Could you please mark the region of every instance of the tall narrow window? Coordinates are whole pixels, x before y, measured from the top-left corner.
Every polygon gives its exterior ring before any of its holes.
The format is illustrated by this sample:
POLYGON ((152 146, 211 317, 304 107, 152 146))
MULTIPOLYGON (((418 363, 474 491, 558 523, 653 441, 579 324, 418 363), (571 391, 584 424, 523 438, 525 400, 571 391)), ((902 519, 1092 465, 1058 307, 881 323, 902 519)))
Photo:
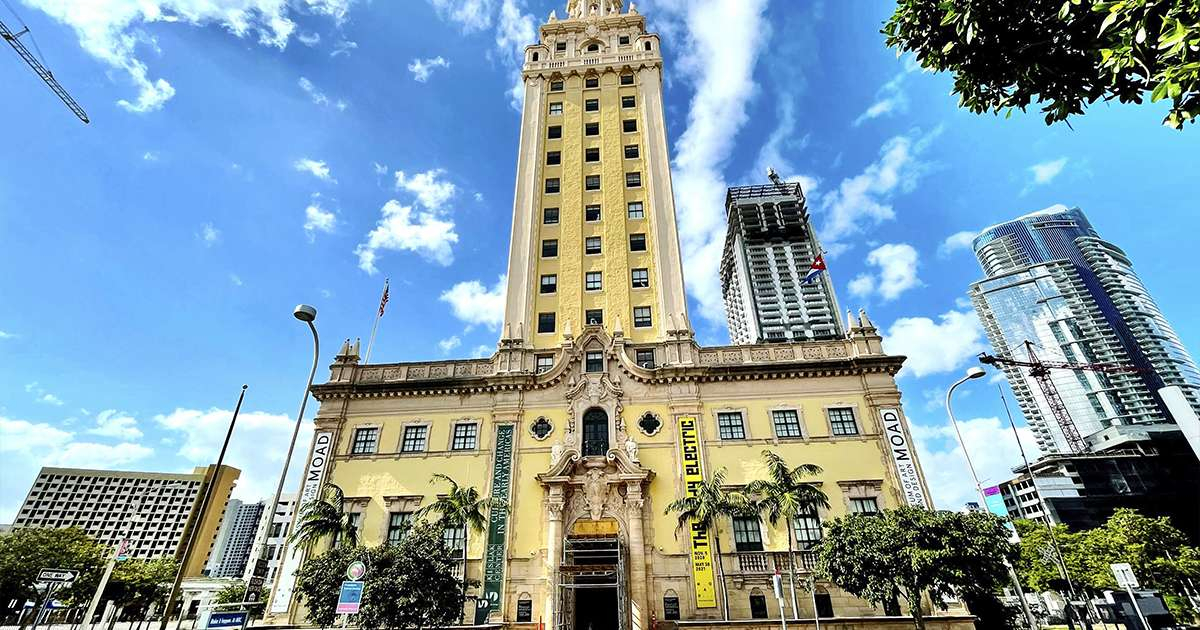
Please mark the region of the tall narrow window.
POLYGON ((585 371, 591 373, 604 372, 604 359, 602 351, 588 351, 585 356, 585 371))
POLYGON ((781 438, 797 438, 802 437, 801 427, 797 410, 774 410, 772 413, 776 437, 781 438))
POLYGON ((606 454, 609 448, 608 431, 608 418, 606 412, 600 409, 591 409, 584 413, 582 424, 583 428, 583 456, 602 456, 606 454))
POLYGON ((538 318, 537 333, 551 333, 555 332, 555 325, 556 321, 555 313, 551 312, 547 313, 539 313, 538 318))
POLYGON ((639 306, 633 308, 633 320, 635 328, 643 328, 652 326, 651 307, 647 306, 639 306))
POLYGON ((767 604, 765 595, 760 592, 756 592, 749 595, 749 600, 751 615, 751 619, 766 619, 769 617, 767 604))
POLYGON ((541 276, 540 281, 540 294, 552 294, 556 293, 557 287, 557 278, 555 274, 546 274, 541 276))
POLYGON ((831 408, 827 410, 832 434, 836 436, 843 436, 858 435, 859 433, 852 408, 831 408))
POLYGON ((379 429, 376 427, 365 427, 356 429, 354 433, 351 454, 370 454, 376 451, 379 429))
POLYGON ((794 534, 799 548, 803 550, 811 549, 819 545, 823 538, 822 525, 816 509, 810 506, 797 514, 793 520, 795 530, 794 534))
POLYGON ((398 544, 402 538, 412 514, 409 512, 390 512, 387 534, 387 542, 390 544, 398 544))

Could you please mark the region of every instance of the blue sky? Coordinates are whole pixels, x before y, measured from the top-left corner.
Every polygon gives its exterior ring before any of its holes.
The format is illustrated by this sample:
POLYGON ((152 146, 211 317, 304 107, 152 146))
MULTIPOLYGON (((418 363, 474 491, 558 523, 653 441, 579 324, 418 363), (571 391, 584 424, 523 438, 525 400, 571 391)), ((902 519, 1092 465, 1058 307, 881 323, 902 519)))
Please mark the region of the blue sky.
MULTIPOLYGON (((54 73, 91 115, 92 125, 82 126, 8 49, 0 52, 0 119, 6 147, 0 155, 0 440, 0 523, 10 520, 40 465, 182 470, 212 460, 242 382, 251 385, 229 463, 246 470, 237 494, 256 499, 271 490, 311 355, 308 331, 290 316, 296 302, 316 304, 326 366, 344 337, 367 336, 385 276, 392 280, 392 300, 379 332, 374 361, 401 361, 489 354, 498 336, 499 279, 507 259, 518 124, 512 93, 518 56, 558 0, 300 1, 98 0, 90 4, 14 1, 54 73)), ((981 273, 959 234, 1057 203, 1081 206, 1104 236, 1124 248, 1190 350, 1200 347, 1189 236, 1200 230, 1194 203, 1200 191, 1200 143, 1193 128, 1180 133, 1160 126, 1165 107, 1098 105, 1068 126, 1046 127, 1036 112, 1007 119, 962 113, 949 93, 951 78, 918 71, 885 47, 878 32, 890 2, 639 1, 638 7, 664 41, 668 130, 693 323, 703 344, 727 343, 714 277, 724 186, 761 181, 766 165, 805 182, 842 306, 867 308, 893 352, 911 355, 900 382, 938 504, 957 508, 973 494, 936 399, 986 345, 963 292, 981 273)), ((994 382, 964 387, 958 410, 985 478, 998 482, 1016 458, 994 382)))

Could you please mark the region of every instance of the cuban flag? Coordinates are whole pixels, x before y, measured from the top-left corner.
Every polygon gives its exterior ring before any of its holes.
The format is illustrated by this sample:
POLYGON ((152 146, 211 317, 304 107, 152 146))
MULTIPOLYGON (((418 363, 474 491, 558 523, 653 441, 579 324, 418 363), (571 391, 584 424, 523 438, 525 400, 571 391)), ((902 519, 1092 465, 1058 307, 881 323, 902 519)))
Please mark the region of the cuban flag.
POLYGON ((826 265, 823 259, 823 254, 818 254, 814 260, 808 272, 802 281, 805 285, 815 280, 822 272, 826 270, 826 265))

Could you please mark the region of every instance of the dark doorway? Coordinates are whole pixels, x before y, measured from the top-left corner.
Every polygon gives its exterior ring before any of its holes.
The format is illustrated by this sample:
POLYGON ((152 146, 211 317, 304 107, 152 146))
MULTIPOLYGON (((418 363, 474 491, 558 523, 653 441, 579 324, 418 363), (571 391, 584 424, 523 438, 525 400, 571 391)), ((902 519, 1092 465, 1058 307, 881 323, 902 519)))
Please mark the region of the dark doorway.
POLYGON ((618 630, 618 612, 619 608, 616 585, 611 584, 611 578, 605 578, 598 580, 599 584, 586 584, 590 580, 581 576, 575 590, 575 630, 618 630))
POLYGON ((817 616, 821 618, 830 618, 834 617, 834 614, 831 597, 827 592, 819 592, 815 594, 816 608, 817 616))
POLYGON ((608 429, 608 416, 604 410, 594 408, 585 412, 583 419, 583 456, 601 456, 606 455, 609 448, 608 429))

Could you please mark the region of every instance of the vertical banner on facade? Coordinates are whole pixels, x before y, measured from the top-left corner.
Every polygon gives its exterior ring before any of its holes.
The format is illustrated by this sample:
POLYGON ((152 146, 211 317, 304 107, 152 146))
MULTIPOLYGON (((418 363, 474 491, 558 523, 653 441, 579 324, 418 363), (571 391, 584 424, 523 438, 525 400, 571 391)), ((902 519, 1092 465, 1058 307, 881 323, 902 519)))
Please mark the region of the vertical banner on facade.
POLYGON ((903 420, 897 409, 881 409, 880 414, 888 447, 897 471, 902 493, 908 505, 927 508, 931 507, 925 493, 920 474, 915 461, 913 448, 904 429, 903 420))
MULTIPOLYGON (((306 467, 302 489, 294 509, 293 522, 298 518, 301 508, 318 497, 322 481, 330 459, 333 454, 333 433, 329 431, 319 431, 314 434, 312 451, 306 467)), ((293 542, 288 544, 278 574, 274 598, 271 603, 270 613, 275 614, 287 613, 295 585, 296 574, 303 559, 298 543, 293 542)), ((268 533, 275 515, 276 506, 267 506, 267 525, 268 533)), ((264 536, 263 544, 267 543, 264 536)))
MULTIPOLYGON (((502 599, 508 512, 508 507, 501 509, 493 508, 489 513, 489 523, 484 565, 483 597, 478 600, 474 622, 476 626, 486 624, 491 611, 499 609, 502 599)), ((496 429, 496 437, 495 456, 490 498, 495 502, 501 502, 509 506, 514 425, 498 425, 496 429)))
MULTIPOLYGON (((710 547, 710 539, 706 527, 693 522, 689 530, 693 576, 696 598, 696 607, 701 608, 711 608, 716 606, 716 597, 713 573, 713 554, 710 547)), ((695 416, 681 416, 678 421, 681 445, 681 456, 683 479, 686 497, 695 497, 697 485, 703 482, 703 475, 698 422, 695 416)))

